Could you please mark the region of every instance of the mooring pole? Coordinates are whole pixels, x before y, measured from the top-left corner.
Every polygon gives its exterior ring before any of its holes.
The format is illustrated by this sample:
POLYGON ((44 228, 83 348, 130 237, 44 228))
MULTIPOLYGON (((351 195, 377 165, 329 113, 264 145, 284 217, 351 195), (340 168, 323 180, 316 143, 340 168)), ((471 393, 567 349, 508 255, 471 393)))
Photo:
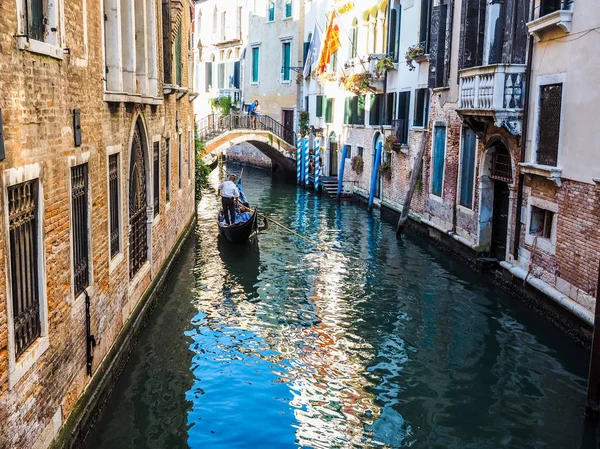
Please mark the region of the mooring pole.
POLYGON ((345 161, 348 149, 348 145, 343 145, 342 150, 340 167, 339 168, 338 182, 337 199, 339 199, 341 195, 343 186, 343 180, 345 164, 345 161))
POLYGON ((320 161, 320 150, 321 142, 319 137, 315 137, 315 153, 314 157, 315 157, 314 165, 315 169, 314 180, 314 187, 315 191, 318 191, 319 187, 320 177, 320 172, 321 168, 320 161))
POLYGON ((598 326, 600 326, 600 266, 599 264, 598 277, 598 282, 596 292, 596 299, 594 321, 594 326, 591 353, 587 395, 586 406, 586 416, 587 416, 597 421, 600 409, 600 386, 599 382, 600 378, 600 330, 598 326))
POLYGON ((309 142, 309 138, 307 135, 303 140, 303 186, 306 187, 309 183, 309 168, 310 166, 309 161, 310 155, 309 142))
POLYGON ((402 235, 409 213, 412 199, 421 170, 423 162, 424 153, 425 153, 428 135, 428 131, 425 131, 422 136, 421 147, 416 157, 412 170, 410 184, 403 206, 396 230, 396 236, 399 237, 402 235))
POLYGON ((372 208, 374 200, 375 189, 377 184, 377 179, 379 175, 379 167, 381 159, 382 147, 382 142, 378 142, 376 148, 376 152, 375 163, 372 170, 371 186, 369 194, 368 208, 369 212, 372 208))
POLYGON ((296 155, 297 175, 297 183, 299 184, 301 183, 302 165, 302 140, 300 135, 298 135, 297 138, 297 151, 296 155))

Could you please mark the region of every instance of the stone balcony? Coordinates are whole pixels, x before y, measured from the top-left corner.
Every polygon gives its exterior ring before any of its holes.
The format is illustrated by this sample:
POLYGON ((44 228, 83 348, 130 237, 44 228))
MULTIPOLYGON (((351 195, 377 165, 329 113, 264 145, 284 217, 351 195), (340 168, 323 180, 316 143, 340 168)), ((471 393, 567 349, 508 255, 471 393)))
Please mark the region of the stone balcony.
POLYGON ((457 112, 466 119, 482 122, 491 121, 497 126, 506 128, 512 135, 521 135, 521 122, 523 107, 525 83, 525 65, 517 64, 495 64, 466 69, 460 72, 460 82, 459 105, 457 112))

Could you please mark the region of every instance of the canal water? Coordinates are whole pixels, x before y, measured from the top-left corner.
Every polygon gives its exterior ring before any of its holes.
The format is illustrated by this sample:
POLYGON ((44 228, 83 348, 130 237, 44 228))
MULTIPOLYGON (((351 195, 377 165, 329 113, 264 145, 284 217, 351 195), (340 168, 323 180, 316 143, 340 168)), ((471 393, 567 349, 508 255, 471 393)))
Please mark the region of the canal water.
MULTIPOLYGON (((260 449, 309 448, 584 448, 582 411, 584 407, 588 354, 517 300, 416 236, 397 242, 393 226, 355 203, 340 204, 286 182, 273 180, 268 172, 245 168, 244 185, 247 196, 263 212, 318 243, 313 245, 272 226, 252 244, 236 248, 218 240, 215 219, 219 201, 212 190, 201 201, 195 235, 188 241, 145 330, 86 443, 89 449, 147 448, 260 449)), ((214 186, 218 173, 212 172, 214 186)))

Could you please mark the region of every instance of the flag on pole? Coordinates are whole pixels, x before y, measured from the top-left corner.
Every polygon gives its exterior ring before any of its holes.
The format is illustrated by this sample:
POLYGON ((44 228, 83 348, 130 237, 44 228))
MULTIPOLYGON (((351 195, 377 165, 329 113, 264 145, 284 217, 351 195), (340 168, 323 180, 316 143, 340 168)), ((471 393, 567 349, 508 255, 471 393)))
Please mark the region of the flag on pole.
POLYGON ((304 68, 303 75, 304 79, 309 77, 313 68, 317 61, 321 45, 321 38, 319 30, 315 22, 314 29, 308 49, 306 62, 304 68))
POLYGON ((330 18, 323 45, 317 67, 317 71, 321 73, 325 72, 326 68, 330 61, 333 54, 339 49, 341 45, 339 36, 340 32, 339 27, 336 20, 337 16, 334 10, 330 14, 330 18))

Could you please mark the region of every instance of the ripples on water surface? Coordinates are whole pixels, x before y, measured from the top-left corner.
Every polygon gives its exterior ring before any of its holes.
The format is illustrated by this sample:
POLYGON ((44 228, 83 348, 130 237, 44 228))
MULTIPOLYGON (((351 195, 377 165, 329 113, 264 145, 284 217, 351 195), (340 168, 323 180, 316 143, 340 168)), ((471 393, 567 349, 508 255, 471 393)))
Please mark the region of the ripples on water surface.
POLYGON ((355 204, 339 204, 272 179, 267 172, 245 168, 245 193, 263 212, 332 250, 323 251, 272 226, 255 244, 235 248, 218 240, 214 219, 219 202, 211 191, 200 203, 196 238, 190 239, 158 305, 108 403, 87 441, 89 448, 333 448, 368 447, 395 448, 581 448, 582 418, 588 355, 533 312, 420 239, 397 242, 392 227, 355 204))

